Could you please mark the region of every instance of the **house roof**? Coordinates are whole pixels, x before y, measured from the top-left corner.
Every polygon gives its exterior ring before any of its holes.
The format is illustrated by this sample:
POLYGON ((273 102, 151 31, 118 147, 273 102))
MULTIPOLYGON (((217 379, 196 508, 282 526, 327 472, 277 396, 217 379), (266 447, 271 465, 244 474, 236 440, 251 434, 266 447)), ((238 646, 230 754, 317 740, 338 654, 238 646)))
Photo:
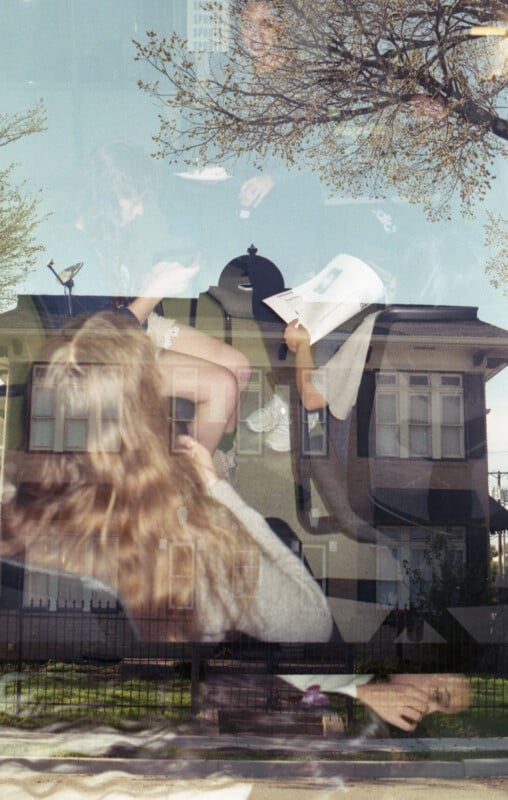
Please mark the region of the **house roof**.
POLYGON ((460 340, 469 339, 473 341, 484 339, 493 343, 508 344, 508 330, 496 326, 478 319, 477 313, 478 309, 474 307, 460 306, 393 305, 385 307, 378 318, 374 331, 374 335, 406 336, 431 337, 443 337, 460 340))
POLYGON ((486 380, 490 379, 508 365, 508 330, 499 327, 478 319, 476 307, 457 306, 395 305, 382 307, 373 332, 372 343, 399 345, 408 345, 417 349, 433 349, 445 347, 462 350, 469 349, 473 367, 481 367, 485 370, 486 380))
MULTIPOLYGON (((483 339, 508 345, 508 330, 496 326, 478 319, 476 307, 466 306, 446 306, 415 304, 395 304, 373 306, 381 312, 374 329, 374 335, 407 336, 441 337, 461 339, 467 338, 473 340, 483 339)), ((53 295, 19 295, 17 307, 0 315, 0 328, 22 328, 27 325, 31 328, 36 320, 44 327, 53 327, 55 322, 54 317, 59 317, 59 323, 65 322, 67 317, 67 301, 63 294, 53 295)), ((111 308, 111 298, 104 296, 89 296, 73 295, 74 313, 81 313, 111 308)))

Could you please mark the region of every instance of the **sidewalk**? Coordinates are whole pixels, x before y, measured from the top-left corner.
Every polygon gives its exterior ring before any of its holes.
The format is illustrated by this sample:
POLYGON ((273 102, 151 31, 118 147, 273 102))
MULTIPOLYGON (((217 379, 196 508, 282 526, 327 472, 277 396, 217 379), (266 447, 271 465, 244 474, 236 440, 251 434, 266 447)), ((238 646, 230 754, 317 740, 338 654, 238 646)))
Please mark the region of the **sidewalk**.
POLYGON ((113 771, 132 776, 156 775, 174 779, 206 778, 218 774, 236 778, 253 779, 291 779, 312 777, 331 778, 340 775, 345 779, 404 778, 458 779, 508 776, 508 737, 481 739, 363 739, 299 737, 220 736, 182 735, 164 729, 127 733, 108 728, 95 728, 50 732, 0 728, 0 775, 29 771, 40 774, 104 774, 113 771))
POLYGON ((155 775, 129 776, 119 770, 102 774, 27 774, 13 774, 7 777, 2 772, 2 797, 6 800, 33 800, 37 797, 53 800, 135 800, 264 800, 337 800, 346 794, 347 800, 423 800, 484 800, 505 800, 508 788, 508 780, 494 779, 436 780, 427 778, 401 779, 379 779, 351 782, 336 774, 332 779, 309 775, 306 779, 291 778, 287 780, 267 779, 240 780, 219 775, 204 779, 193 778, 188 780, 155 775))

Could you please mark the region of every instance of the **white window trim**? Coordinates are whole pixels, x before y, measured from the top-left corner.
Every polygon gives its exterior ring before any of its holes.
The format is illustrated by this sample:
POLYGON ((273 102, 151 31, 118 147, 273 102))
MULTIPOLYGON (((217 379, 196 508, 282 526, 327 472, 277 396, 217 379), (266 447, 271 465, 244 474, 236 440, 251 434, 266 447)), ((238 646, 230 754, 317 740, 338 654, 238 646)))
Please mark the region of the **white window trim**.
MULTIPOLYGON (((120 420, 121 410, 120 406, 116 408, 116 414, 108 413, 103 404, 103 398, 99 395, 94 402, 88 404, 87 413, 71 415, 67 411, 63 387, 48 382, 46 375, 47 364, 37 363, 33 367, 30 403, 30 417, 29 448, 30 452, 93 452, 96 448, 96 442, 100 440, 100 428, 103 423, 108 424, 120 420), (81 448, 75 444, 71 446, 66 446, 66 425, 73 422, 82 422, 86 423, 85 445, 81 448), (35 405, 35 394, 38 389, 49 390, 53 394, 52 413, 36 415, 34 411, 35 405), (53 423, 53 435, 48 437, 48 445, 34 443, 35 424, 45 421, 49 424, 53 423)), ((120 437, 118 428, 117 442, 113 450, 120 450, 120 437)), ((104 364, 104 369, 110 372, 112 367, 104 364)), ((82 368, 85 378, 87 366, 82 368)))
MULTIPOLYGON (((83 574, 94 575, 111 590, 104 593, 99 584, 95 588, 92 583, 79 583, 79 575, 76 573, 76 581, 73 585, 77 595, 68 595, 67 583, 69 574, 65 567, 65 554, 74 547, 75 537, 71 534, 64 535, 60 541, 50 534, 42 533, 27 550, 23 594, 23 606, 29 608, 56 611, 65 608, 88 612, 92 609, 96 610, 101 604, 105 609, 109 602, 111 608, 112 597, 118 586, 118 538, 114 535, 110 540, 110 556, 106 559, 98 556, 96 543, 93 539, 89 541, 85 550, 82 554, 83 574), (45 564, 46 569, 38 569, 37 564, 45 564)), ((115 602, 119 603, 118 596, 115 602)))
MULTIPOLYGON (((390 457, 406 459, 415 458, 425 458, 435 460, 463 460, 465 456, 464 393, 464 383, 462 373, 450 372, 405 372, 379 371, 376 376, 375 413, 376 437, 376 456, 381 457, 390 457), (415 396, 427 396, 430 401, 430 411, 428 424, 420 423, 430 429, 429 451, 423 455, 410 452, 410 399, 415 396), (442 400, 446 397, 457 397, 461 399, 458 423, 444 423, 442 412, 442 400), (459 430, 459 449, 457 453, 443 455, 443 429, 455 428, 459 430), (397 451, 392 453, 380 453, 380 433, 383 428, 391 428, 396 430, 395 438, 398 443, 397 451), (395 397, 395 418, 392 422, 380 421, 379 407, 380 399, 387 396, 395 397), (411 378, 419 378, 428 382, 419 386, 411 385, 411 378), (458 384, 449 386, 443 385, 443 379, 451 378, 458 384), (391 379, 392 383, 384 382, 391 379)), ((414 428, 419 423, 413 423, 414 428)))

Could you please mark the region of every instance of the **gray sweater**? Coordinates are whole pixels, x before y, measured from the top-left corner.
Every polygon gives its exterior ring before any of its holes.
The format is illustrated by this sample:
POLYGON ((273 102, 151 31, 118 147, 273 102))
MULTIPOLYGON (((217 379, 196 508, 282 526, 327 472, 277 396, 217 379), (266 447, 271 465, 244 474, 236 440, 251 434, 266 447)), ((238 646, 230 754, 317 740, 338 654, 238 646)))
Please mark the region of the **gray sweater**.
MULTIPOLYGON (((210 494, 233 512, 243 524, 259 547, 261 554, 259 580, 236 630, 265 641, 296 642, 327 642, 332 633, 332 619, 326 599, 318 585, 297 556, 281 542, 261 515, 245 503, 228 482, 221 480, 211 488, 210 494)), ((355 698, 357 686, 370 682, 372 675, 351 675, 347 674, 309 675, 284 675, 279 676, 304 692, 310 687, 318 685, 323 692, 338 692, 355 698)), ((215 641, 225 638, 228 632, 224 630, 225 622, 218 610, 208 603, 207 607, 206 628, 210 633, 205 640, 215 641)), ((231 602, 236 602, 232 593, 231 602)))
MULTIPOLYGON (((288 547, 283 544, 261 515, 245 503, 228 482, 221 480, 211 488, 210 494, 233 512, 247 530, 260 551, 259 578, 235 627, 237 631, 265 641, 294 642, 327 642, 332 631, 332 619, 326 599, 317 583, 305 568, 302 562, 288 547)), ((212 604, 211 597, 198 597, 202 629, 206 631, 203 641, 219 641, 227 637, 228 625, 220 606, 212 604)), ((224 591, 222 600, 226 599, 229 607, 237 602, 233 586, 223 586, 224 591)))

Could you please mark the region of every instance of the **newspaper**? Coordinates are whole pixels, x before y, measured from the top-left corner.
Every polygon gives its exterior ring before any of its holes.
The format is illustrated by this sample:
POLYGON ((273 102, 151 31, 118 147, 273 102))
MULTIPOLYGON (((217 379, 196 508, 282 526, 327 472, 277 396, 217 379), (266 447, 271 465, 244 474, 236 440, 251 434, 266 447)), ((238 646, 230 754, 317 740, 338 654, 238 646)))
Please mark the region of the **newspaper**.
POLYGON ((364 309, 368 305, 382 301, 384 297, 384 287, 382 281, 373 269, 364 262, 353 256, 345 254, 339 254, 332 259, 322 271, 308 281, 296 287, 267 298, 263 301, 286 322, 298 319, 309 333, 311 345, 319 340, 364 309))

